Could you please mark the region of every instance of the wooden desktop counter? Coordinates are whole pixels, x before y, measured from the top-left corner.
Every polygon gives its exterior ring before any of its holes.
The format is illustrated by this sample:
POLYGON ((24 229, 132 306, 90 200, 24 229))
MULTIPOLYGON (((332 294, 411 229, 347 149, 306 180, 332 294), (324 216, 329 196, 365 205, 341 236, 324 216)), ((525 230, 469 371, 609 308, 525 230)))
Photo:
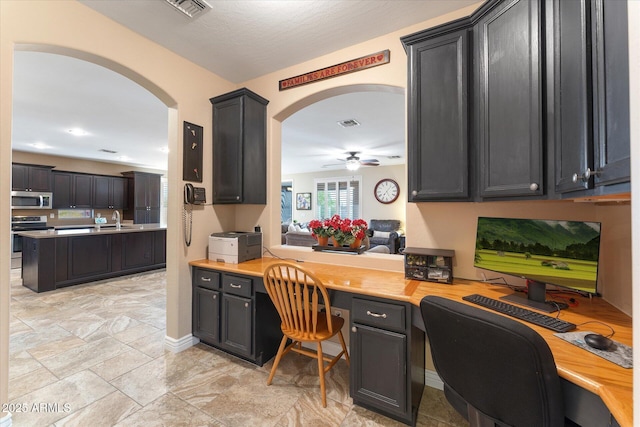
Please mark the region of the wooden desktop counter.
MULTIPOLYGON (((465 303, 461 297, 476 293, 493 298, 498 298, 513 291, 503 286, 465 280, 454 279, 453 285, 405 279, 403 273, 309 262, 304 262, 302 266, 311 271, 322 280, 326 287, 334 290, 407 302, 419 307, 421 299, 428 295, 437 295, 465 303)), ((554 336, 553 331, 529 323, 522 322, 538 332, 547 342, 554 356, 560 377, 599 397, 621 426, 633 426, 633 369, 626 369, 554 336)), ((606 335, 611 332, 602 322, 615 330, 614 340, 632 346, 632 319, 602 299, 574 296, 577 305, 561 312, 560 318, 578 325, 577 331, 586 330, 606 335)), ((252 276, 261 276, 268 265, 279 260, 271 258, 263 258, 238 264, 229 264, 206 260, 191 261, 190 265, 206 269, 212 269, 252 276)))

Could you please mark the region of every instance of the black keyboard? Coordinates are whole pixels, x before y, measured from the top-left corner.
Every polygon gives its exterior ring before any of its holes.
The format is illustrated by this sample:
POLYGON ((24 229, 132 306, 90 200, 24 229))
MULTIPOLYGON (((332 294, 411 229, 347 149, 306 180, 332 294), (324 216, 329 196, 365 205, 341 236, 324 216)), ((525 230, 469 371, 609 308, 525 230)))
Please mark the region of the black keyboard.
POLYGON ((558 332, 567 332, 576 328, 575 324, 559 319, 555 317, 543 314, 524 308, 498 300, 475 294, 466 296, 462 299, 503 314, 558 332))

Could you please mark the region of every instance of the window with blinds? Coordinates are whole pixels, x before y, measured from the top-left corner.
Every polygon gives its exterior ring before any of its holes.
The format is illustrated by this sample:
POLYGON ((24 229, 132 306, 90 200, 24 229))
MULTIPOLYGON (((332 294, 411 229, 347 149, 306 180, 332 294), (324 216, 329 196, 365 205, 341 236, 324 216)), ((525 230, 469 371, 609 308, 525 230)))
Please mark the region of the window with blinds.
POLYGON ((315 214, 316 218, 321 219, 329 218, 335 214, 339 215, 343 218, 350 218, 352 219, 361 217, 361 176, 354 176, 347 178, 343 177, 337 178, 314 179, 315 193, 315 204, 316 210, 315 214))

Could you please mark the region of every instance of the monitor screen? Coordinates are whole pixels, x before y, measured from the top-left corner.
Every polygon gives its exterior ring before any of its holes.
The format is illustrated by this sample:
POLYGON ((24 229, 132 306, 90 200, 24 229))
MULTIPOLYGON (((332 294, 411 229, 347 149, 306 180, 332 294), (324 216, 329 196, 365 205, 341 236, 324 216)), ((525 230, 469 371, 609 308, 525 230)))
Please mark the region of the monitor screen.
POLYGON ((600 223, 576 221, 478 217, 474 265, 475 267, 528 279, 543 284, 555 285, 590 294, 597 294, 597 277, 600 239, 600 223))

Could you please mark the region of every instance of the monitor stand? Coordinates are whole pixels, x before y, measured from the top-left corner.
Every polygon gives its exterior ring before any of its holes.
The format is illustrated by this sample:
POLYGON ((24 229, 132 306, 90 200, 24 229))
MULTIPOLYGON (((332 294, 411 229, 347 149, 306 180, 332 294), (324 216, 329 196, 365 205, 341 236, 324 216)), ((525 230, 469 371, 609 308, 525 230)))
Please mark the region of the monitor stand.
POLYGON ((500 297, 500 299, 529 307, 549 313, 568 307, 564 304, 551 302, 546 300, 546 284, 541 282, 531 280, 527 280, 527 291, 526 295, 522 295, 522 293, 515 293, 500 297))

